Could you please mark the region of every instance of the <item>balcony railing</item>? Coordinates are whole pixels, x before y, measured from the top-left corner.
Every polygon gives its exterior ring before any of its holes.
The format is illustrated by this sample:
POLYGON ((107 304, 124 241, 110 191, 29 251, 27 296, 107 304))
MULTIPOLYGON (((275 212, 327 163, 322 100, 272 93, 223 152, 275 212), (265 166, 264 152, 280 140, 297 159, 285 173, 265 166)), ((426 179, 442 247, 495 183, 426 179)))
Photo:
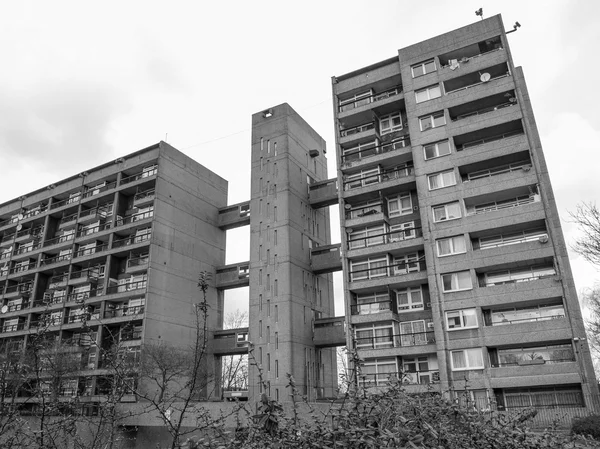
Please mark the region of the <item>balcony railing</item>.
POLYGON ((360 303, 351 305, 351 315, 367 315, 385 312, 391 311, 396 312, 395 305, 391 300, 387 299, 387 300, 378 301, 365 303, 365 302, 360 303))
POLYGON ((158 165, 154 165, 154 166, 146 168, 142 172, 126 177, 122 178, 120 182, 121 185, 131 183, 144 178, 152 176, 156 174, 158 169, 158 165))
POLYGON ((413 262, 401 262, 388 265, 374 266, 366 269, 350 271, 351 282, 361 281, 391 276, 405 275, 426 270, 425 257, 423 256, 413 262))
POLYGON ((76 234, 65 234, 67 235, 63 235, 45 241, 44 243, 44 247, 50 246, 56 244, 67 242, 74 239, 75 235, 76 234))
POLYGON ((15 238, 15 239, 19 239, 23 237, 29 237, 34 238, 39 237, 42 231, 42 227, 38 227, 36 228, 32 228, 24 229, 16 233, 15 238))
POLYGON ((386 386, 391 381, 398 380, 405 384, 417 384, 424 385, 439 382, 439 370, 430 370, 426 371, 412 371, 370 374, 363 374, 359 376, 359 382, 362 387, 377 387, 386 386))
POLYGON ((114 240, 111 248, 117 248, 142 243, 151 239, 151 233, 147 233, 136 236, 134 235, 126 237, 122 239, 114 240))
POLYGON ((23 265, 18 265, 13 267, 9 270, 9 274, 12 274, 21 272, 25 272, 36 267, 36 262, 30 262, 29 264, 23 265))
POLYGON ((410 146, 410 140, 409 136, 403 136, 397 140, 390 142, 381 144, 377 146, 370 146, 363 148, 356 149, 342 152, 342 163, 360 160, 364 158, 397 150, 410 146))
POLYGON ((127 259, 127 268, 129 268, 141 266, 148 264, 149 260, 149 256, 148 255, 127 259))
POLYGON ((154 197, 155 193, 155 189, 150 189, 143 192, 141 192, 137 193, 134 197, 134 202, 136 202, 152 197, 154 197))
POLYGON ((73 214, 72 214, 62 217, 59 221, 59 225, 75 221, 77 220, 77 213, 73 214))
POLYGON ((16 217, 12 217, 6 220, 0 221, 0 228, 8 225, 17 223, 19 221, 18 217, 14 216, 16 217))
POLYGON ((144 281, 140 281, 123 284, 111 286, 107 288, 107 294, 111 294, 124 292, 141 289, 145 289, 147 285, 147 280, 142 280, 144 281))
POLYGON ((107 184, 101 187, 95 187, 91 188, 85 192, 83 193, 82 198, 86 198, 94 196, 108 190, 112 189, 116 187, 116 181, 108 183, 107 184))
POLYGON ((380 213, 385 213, 385 202, 377 202, 369 205, 353 207, 350 209, 346 210, 346 220, 365 217, 366 216, 374 215, 380 213))
POLYGON ((81 197, 81 195, 77 195, 57 202, 53 202, 50 206, 50 209, 55 209, 63 206, 68 204, 72 204, 80 201, 81 197))
POLYGON ((2 332, 5 333, 15 332, 23 330, 27 329, 26 328, 26 322, 22 322, 20 323, 9 325, 4 325, 2 328, 2 332))
POLYGON ((488 143, 505 139, 519 135, 523 135, 523 130, 516 130, 508 132, 468 142, 466 142, 459 146, 458 150, 463 150, 469 148, 474 147, 488 143))
POLYGON ((487 113, 513 106, 517 104, 516 98, 514 102, 508 102, 496 105, 496 106, 485 107, 475 111, 463 114, 458 115, 451 121, 456 121, 468 118, 469 117, 486 114, 487 113))
POLYGON ((344 190, 350 190, 384 182, 389 180, 405 178, 413 174, 414 171, 412 166, 406 166, 402 167, 398 167, 375 174, 349 180, 349 175, 344 182, 344 190))
POLYGON ((28 211, 23 214, 23 220, 36 216, 43 212, 44 212, 48 209, 47 204, 42 204, 37 207, 28 211))
POLYGON ((561 319, 565 318, 564 312, 563 314, 534 317, 536 316, 529 316, 525 318, 509 319, 505 317, 499 318, 492 315, 491 319, 491 323, 487 325, 497 326, 522 323, 527 322, 535 322, 546 321, 556 319, 561 319))
POLYGON ((342 112, 356 108, 363 105, 372 103, 383 100, 398 95, 402 94, 402 85, 397 85, 395 87, 379 93, 375 93, 367 96, 363 96, 354 100, 341 100, 339 107, 339 112, 342 112))
POLYGON ((93 208, 88 210, 80 212, 79 218, 80 220, 84 218, 97 216, 100 219, 104 219, 108 216, 108 212, 106 210, 102 210, 98 208, 93 208))
POLYGON ((57 255, 58 256, 48 257, 41 260, 40 266, 50 265, 53 264, 65 261, 71 260, 72 255, 70 252, 69 254, 57 255))
POLYGON ((110 229, 111 225, 111 223, 110 222, 98 225, 91 228, 87 228, 81 229, 76 233, 77 238, 90 235, 103 231, 107 229, 110 229))
POLYGON ((535 275, 535 274, 525 277, 521 277, 513 279, 502 281, 488 281, 484 277, 479 280, 479 287, 488 287, 501 285, 514 284, 518 283, 534 281, 542 279, 553 278, 556 274, 554 273, 552 274, 543 274, 535 275))
POLYGON ((516 207, 540 201, 541 199, 539 194, 530 194, 495 202, 491 203, 486 203, 474 206, 473 208, 468 208, 468 212, 467 215, 472 215, 483 214, 491 212, 509 208, 516 207))
POLYGON ((397 230, 379 234, 370 235, 358 238, 352 238, 347 241, 348 249, 356 249, 377 246, 382 244, 386 244, 422 237, 422 228, 413 227, 400 230, 397 230))
POLYGON ((75 258, 82 257, 95 254, 98 253, 108 250, 109 246, 107 242, 102 244, 91 248, 86 248, 80 249, 74 253, 73 257, 75 258))
POLYGON ((143 314, 145 310, 145 305, 139 305, 141 306, 127 307, 119 308, 105 311, 104 316, 105 319, 110 318, 114 318, 126 316, 132 316, 136 315, 143 314))
POLYGON ((118 218, 117 221, 116 226, 120 226, 128 224, 147 219, 153 217, 154 213, 153 209, 152 211, 149 211, 122 217, 123 218, 118 218))
POLYGON ((369 123, 368 123, 349 128, 341 129, 340 130, 340 135, 341 137, 345 137, 367 131, 375 128, 375 122, 371 122, 369 123))
POLYGON ((30 283, 22 283, 24 284, 11 285, 7 286, 4 290, 5 295, 13 293, 17 293, 17 292, 24 295, 29 294, 30 294, 34 286, 30 283))
POLYGON ((574 356, 566 358, 542 359, 525 359, 516 361, 506 362, 500 361, 496 363, 491 363, 491 368, 509 367, 524 366, 535 365, 552 364, 573 362, 577 361, 574 356))
POLYGON ((65 283, 68 281, 69 277, 68 273, 61 273, 50 278, 49 283, 49 287, 53 284, 58 284, 65 283))
POLYGON ((7 313, 16 311, 28 309, 30 306, 30 302, 23 302, 19 304, 12 304, 7 306, 8 308, 7 313))
POLYGON ((86 292, 80 292, 72 293, 66 296, 66 302, 82 302, 90 298, 101 296, 103 292, 103 288, 100 287, 86 292))
POLYGON ((96 280, 100 278, 100 269, 96 268, 90 268, 72 272, 68 278, 72 280, 75 279, 79 279, 96 280))
MULTIPOLYGON (((13 253, 15 256, 28 253, 38 249, 41 248, 41 244, 39 243, 32 244, 34 245, 21 246, 14 251, 13 253)), ((2 258, 1 256, 0 259, 2 258)))
POLYGON ((382 336, 376 336, 360 338, 356 338, 356 349, 380 349, 396 347, 417 346, 435 343, 434 331, 429 332, 421 332, 406 334, 398 334, 382 336))

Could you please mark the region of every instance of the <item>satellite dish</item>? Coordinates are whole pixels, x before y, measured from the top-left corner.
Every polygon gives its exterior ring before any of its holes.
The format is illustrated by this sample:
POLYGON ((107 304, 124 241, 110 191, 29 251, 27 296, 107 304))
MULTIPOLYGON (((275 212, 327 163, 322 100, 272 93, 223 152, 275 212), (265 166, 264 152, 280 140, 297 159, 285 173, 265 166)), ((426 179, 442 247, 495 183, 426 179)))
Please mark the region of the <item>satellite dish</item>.
POLYGON ((489 73, 485 72, 486 73, 481 74, 480 78, 482 82, 487 82, 491 79, 491 75, 489 73))
POLYGON ((0 309, 0 312, 4 314, 5 313, 8 311, 8 307, 9 306, 5 305, 0 309))
POLYGON ((23 225, 19 223, 16 228, 17 231, 20 231, 23 227, 23 225))
POLYGON ((344 207, 346 210, 349 210, 353 207, 349 204, 345 204, 344 207))
POLYGON ((12 252, 13 248, 13 246, 9 246, 11 247, 7 248, 7 252, 12 252))
POLYGON ((17 216, 18 220, 22 220, 24 216, 22 213, 19 213, 17 216))

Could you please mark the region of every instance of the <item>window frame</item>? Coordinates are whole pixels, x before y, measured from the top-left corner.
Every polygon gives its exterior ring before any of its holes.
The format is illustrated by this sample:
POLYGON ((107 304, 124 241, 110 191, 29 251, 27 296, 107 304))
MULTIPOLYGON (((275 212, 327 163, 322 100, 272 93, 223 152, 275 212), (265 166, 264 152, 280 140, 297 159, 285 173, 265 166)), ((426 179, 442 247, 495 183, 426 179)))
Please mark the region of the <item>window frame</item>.
POLYGON ((436 58, 432 58, 419 63, 415 64, 411 66, 411 74, 413 79, 416 78, 420 77, 433 72, 437 71, 437 65, 435 59, 436 58), (433 70, 427 71, 427 64, 429 63, 433 63, 433 70), (421 68, 423 73, 417 74, 415 74, 415 68, 421 68))
POLYGON ((403 313, 425 309, 423 290, 421 284, 417 287, 409 287, 402 289, 395 289, 394 291, 396 298, 397 313, 403 313), (406 294, 407 300, 407 304, 400 304, 399 295, 406 294), (413 300, 413 294, 417 295, 416 292, 419 292, 420 299, 420 303, 413 300))
POLYGON ((445 113, 442 109, 442 111, 437 111, 433 113, 423 116, 419 117, 419 121, 420 131, 422 132, 433 129, 448 125, 447 124, 445 113), (443 123, 436 125, 436 119, 439 119, 440 117, 443 118, 443 123), (426 120, 429 120, 430 126, 424 126, 422 125, 427 124, 426 120))
POLYGON ((476 308, 470 308, 466 309, 463 309, 447 311, 445 313, 445 323, 447 331, 452 331, 468 329, 475 329, 479 327, 479 322, 476 308), (449 321, 449 314, 458 314, 459 325, 455 327, 451 327, 449 321), (475 325, 466 325, 467 318, 467 314, 464 312, 472 312, 472 315, 475 319, 475 325))
POLYGON ((414 210, 413 205, 412 196, 410 192, 406 192, 404 193, 399 193, 391 197, 386 197, 387 213, 389 218, 412 214, 414 210), (395 201, 399 202, 397 211, 391 211, 390 203, 395 201), (402 200, 405 200, 408 199, 410 203, 410 206, 406 208, 402 208, 402 200))
POLYGON ((467 240, 464 234, 453 236, 445 238, 437 239, 436 241, 437 257, 446 257, 454 255, 463 254, 467 253, 467 240), (451 251, 443 255, 441 252, 440 243, 448 241, 450 243, 449 247, 451 251), (462 239, 462 243, 464 250, 457 250, 456 246, 455 239, 462 239))
POLYGON ((380 117, 378 121, 379 127, 379 131, 380 135, 385 135, 394 132, 399 131, 403 129, 403 125, 402 116, 400 111, 380 117), (383 121, 389 120, 389 127, 383 128, 383 121), (395 118, 399 118, 399 125, 393 126, 393 122, 395 118))
POLYGON ((429 191, 437 190, 457 185, 457 179, 455 170, 453 168, 451 169, 427 175, 427 178, 429 191), (435 179, 437 177, 441 181, 439 186, 435 187, 432 187, 432 179, 435 179), (448 174, 452 174, 453 182, 452 184, 446 184, 447 178, 444 176, 448 174))
MULTIPOLYGON (((441 277, 442 291, 444 293, 450 293, 454 292, 472 290, 473 288, 473 282, 470 270, 464 270, 460 271, 441 274, 440 277, 441 277), (457 288, 448 290, 445 289, 444 277, 449 276, 453 276, 456 275, 457 283, 457 288), (467 273, 468 275, 467 279, 469 280, 470 286, 462 288, 460 286, 460 282, 459 275, 462 273, 467 273)), ((451 285, 453 283, 451 278, 451 285)))
POLYGON ((451 350, 450 353, 451 371, 457 371, 480 370, 485 369, 485 363, 482 348, 464 348, 466 349, 451 350), (481 365, 469 366, 469 357, 466 356, 466 352, 467 353, 473 351, 478 351, 481 361, 481 365), (465 367, 454 367, 454 354, 460 352, 464 353, 465 367))
POLYGON ((438 83, 415 91, 415 100, 417 104, 418 104, 441 97, 442 95, 442 89, 439 83, 438 83), (425 99, 419 100, 419 94, 423 94, 421 93, 427 93, 427 98, 425 99), (440 95, 432 96, 431 93, 433 91, 437 89, 440 95))
POLYGON ((438 223, 455 220, 459 219, 463 217, 462 213, 463 211, 461 207, 460 201, 455 201, 436 206, 432 206, 432 214, 434 223, 438 223), (449 216, 447 207, 451 205, 456 205, 460 214, 456 217, 452 218, 447 218, 436 220, 436 209, 444 208, 444 212, 446 216, 449 216))

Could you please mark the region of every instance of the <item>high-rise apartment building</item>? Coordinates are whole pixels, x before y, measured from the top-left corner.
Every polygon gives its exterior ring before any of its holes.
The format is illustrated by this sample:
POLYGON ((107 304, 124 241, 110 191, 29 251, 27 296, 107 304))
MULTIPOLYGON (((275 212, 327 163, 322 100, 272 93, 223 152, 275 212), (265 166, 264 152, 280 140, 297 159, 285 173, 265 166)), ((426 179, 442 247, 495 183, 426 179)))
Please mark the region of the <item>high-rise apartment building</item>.
POLYGON ((332 79, 336 136, 343 273, 348 346, 356 349, 364 362, 360 382, 368 386, 382 385, 391 373, 404 373, 407 387, 418 390, 424 383, 439 391, 461 391, 478 401, 493 399, 502 408, 529 404, 580 405, 598 392, 564 239, 522 69, 514 66, 501 18, 496 16, 399 50, 397 56, 332 79))

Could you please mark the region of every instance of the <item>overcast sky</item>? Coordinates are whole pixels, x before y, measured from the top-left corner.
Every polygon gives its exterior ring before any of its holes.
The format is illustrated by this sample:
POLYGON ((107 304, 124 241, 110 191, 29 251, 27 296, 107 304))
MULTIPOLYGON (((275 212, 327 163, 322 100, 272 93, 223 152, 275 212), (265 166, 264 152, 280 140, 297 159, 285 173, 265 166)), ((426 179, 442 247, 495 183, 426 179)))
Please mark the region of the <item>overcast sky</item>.
MULTIPOLYGON (((396 55, 398 49, 479 20, 473 12, 482 6, 486 17, 501 13, 507 30, 518 20, 523 27, 508 36, 515 64, 523 66, 547 159, 567 242, 573 242, 576 230, 565 220, 578 202, 599 199, 600 96, 597 87, 600 1, 421 1, 246 1, 210 2, 105 1, 98 3, 56 0, 51 2, 3 2, 0 18, 0 52, 3 62, 0 76, 0 203, 164 139, 229 181, 229 203, 248 200, 251 114, 286 101, 326 139, 330 152, 330 178, 336 175, 330 78, 396 55)), ((247 260, 248 237, 248 227, 229 233, 228 263, 247 260)), ((570 258, 579 290, 592 285, 600 273, 573 253, 570 258)), ((241 304, 243 292, 236 292, 231 309, 241 304)))

